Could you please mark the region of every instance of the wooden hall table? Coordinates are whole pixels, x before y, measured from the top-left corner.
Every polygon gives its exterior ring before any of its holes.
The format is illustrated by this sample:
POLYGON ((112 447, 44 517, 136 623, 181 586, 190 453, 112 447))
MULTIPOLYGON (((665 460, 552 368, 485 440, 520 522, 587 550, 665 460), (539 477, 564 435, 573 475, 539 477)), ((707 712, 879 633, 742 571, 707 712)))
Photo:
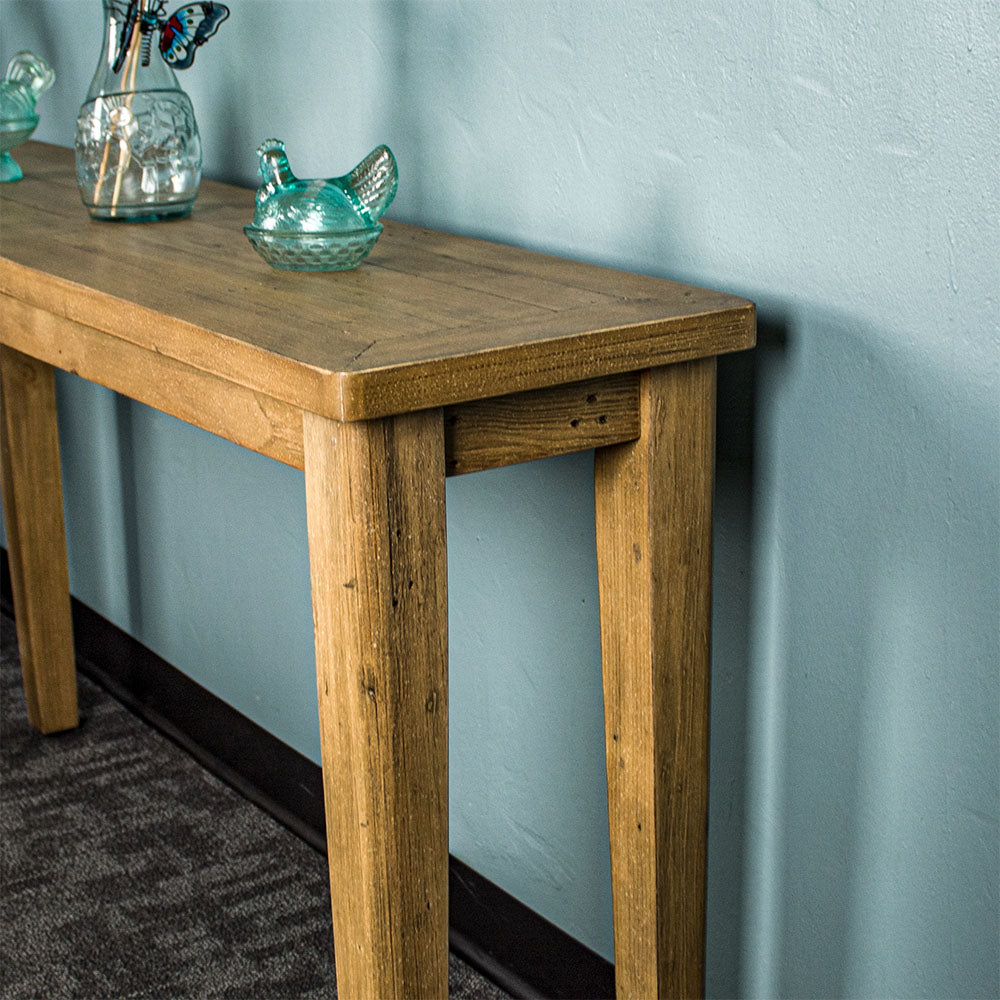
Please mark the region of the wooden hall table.
POLYGON ((617 987, 618 997, 689 996, 703 991, 711 545, 716 355, 754 345, 755 307, 732 296, 389 222, 370 259, 353 273, 307 274, 274 271, 255 256, 240 229, 252 216, 253 191, 205 181, 192 219, 153 225, 93 223, 79 201, 70 150, 29 142, 19 153, 25 180, 0 186, 0 326, 3 498, 28 717, 44 733, 76 726, 77 712, 53 372, 63 368, 304 471, 326 810, 338 984, 344 998, 439 997, 447 994, 447 631, 444 476, 595 447, 595 485, 617 987))

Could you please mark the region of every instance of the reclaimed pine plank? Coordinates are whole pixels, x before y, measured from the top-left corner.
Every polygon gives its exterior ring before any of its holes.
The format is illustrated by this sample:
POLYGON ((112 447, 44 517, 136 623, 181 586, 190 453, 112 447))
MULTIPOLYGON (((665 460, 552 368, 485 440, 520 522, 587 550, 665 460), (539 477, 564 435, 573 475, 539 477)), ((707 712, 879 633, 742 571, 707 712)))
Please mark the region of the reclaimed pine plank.
POLYGON ((716 362, 711 358, 644 372, 640 391, 641 433, 636 441, 599 450, 595 455, 595 487, 617 995, 622 1000, 703 996, 704 967, 708 762, 708 706, 710 657, 712 509, 716 362))
POLYGON ((26 179, 0 191, 3 219, 0 292, 293 405, 342 420, 365 419, 540 388, 747 348, 754 340, 754 306, 740 298, 659 279, 389 222, 370 259, 353 272, 320 275, 273 271, 253 254, 239 227, 251 215, 252 191, 207 181, 192 218, 167 225, 108 226, 90 221, 70 183, 72 151, 30 142, 22 148, 26 179))
POLYGON ((344 997, 447 997, 448 871, 447 577, 442 412, 431 411, 345 425, 313 414, 305 414, 306 498, 316 644, 317 676, 338 990, 344 997))
POLYGON ((78 720, 76 677, 63 512, 54 377, 50 365, 0 345, 0 475, 18 639, 28 717, 33 727, 46 734, 76 727, 78 720))

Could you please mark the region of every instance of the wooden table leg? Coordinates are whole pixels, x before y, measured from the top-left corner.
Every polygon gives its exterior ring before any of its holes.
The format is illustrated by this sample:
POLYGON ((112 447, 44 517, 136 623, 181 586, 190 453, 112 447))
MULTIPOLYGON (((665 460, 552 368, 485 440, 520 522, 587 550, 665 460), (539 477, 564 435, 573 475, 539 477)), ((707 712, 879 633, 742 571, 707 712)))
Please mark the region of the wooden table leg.
POLYGON ((0 476, 19 648, 29 723, 45 734, 75 727, 78 723, 77 692, 63 510, 54 379, 52 366, 0 345, 0 430, 2 437, 0 476))
POLYGON ((448 996, 447 619, 443 414, 437 409, 369 422, 343 423, 304 413, 305 474, 323 763, 338 992, 346 1000, 448 996))
POLYGON ((711 358, 651 370, 642 376, 640 396, 641 435, 637 441, 598 450, 594 461, 614 917, 616 982, 618 998, 690 997, 703 995, 707 829, 708 711, 710 652, 712 500, 714 467, 715 359, 711 358))

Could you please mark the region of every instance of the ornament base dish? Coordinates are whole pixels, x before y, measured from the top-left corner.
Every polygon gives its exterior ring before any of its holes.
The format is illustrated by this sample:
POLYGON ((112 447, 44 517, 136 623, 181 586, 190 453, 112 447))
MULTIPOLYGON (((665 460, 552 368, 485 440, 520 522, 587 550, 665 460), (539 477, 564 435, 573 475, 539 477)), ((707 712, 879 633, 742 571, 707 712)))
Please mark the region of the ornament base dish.
POLYGON ((266 229, 247 225, 243 229, 255 251, 269 264, 276 269, 300 271, 337 271, 354 269, 367 256, 378 239, 383 227, 377 224, 369 228, 340 232, 283 231, 266 229))
POLYGON ((23 175, 21 168, 11 156, 10 151, 25 142, 33 132, 38 123, 39 119, 36 114, 29 118, 0 121, 0 182, 10 182, 20 180, 23 175))

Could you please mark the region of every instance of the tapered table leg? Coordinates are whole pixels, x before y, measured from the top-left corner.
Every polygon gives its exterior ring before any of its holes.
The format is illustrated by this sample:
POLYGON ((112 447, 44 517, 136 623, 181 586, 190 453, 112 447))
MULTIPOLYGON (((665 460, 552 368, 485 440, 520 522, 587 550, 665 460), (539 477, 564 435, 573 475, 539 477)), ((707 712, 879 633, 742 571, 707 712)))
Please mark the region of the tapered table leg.
POLYGON ((65 538, 54 379, 52 366, 0 345, 0 431, 2 438, 0 476, 18 640, 29 723, 45 734, 75 727, 78 723, 77 692, 65 538))
POLYGON ((443 414, 437 410, 366 422, 342 423, 304 413, 305 476, 324 778, 338 993, 347 1000, 448 996, 447 621, 443 414))
POLYGON ((714 463, 715 358, 652 369, 641 377, 641 436, 636 441, 599 450, 594 461, 614 917, 616 982, 618 998, 690 997, 703 995, 708 755, 708 710, 710 651, 712 500, 714 463))

